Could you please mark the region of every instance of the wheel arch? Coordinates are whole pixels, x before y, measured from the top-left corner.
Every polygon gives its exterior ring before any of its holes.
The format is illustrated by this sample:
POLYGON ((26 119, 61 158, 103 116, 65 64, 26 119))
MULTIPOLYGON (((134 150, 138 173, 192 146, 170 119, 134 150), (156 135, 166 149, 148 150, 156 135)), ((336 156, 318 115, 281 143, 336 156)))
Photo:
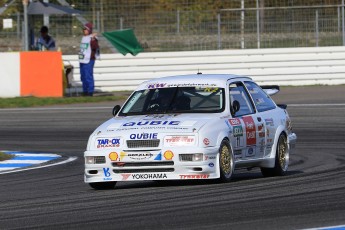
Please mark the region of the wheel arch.
POLYGON ((221 144, 223 140, 227 140, 231 149, 232 152, 233 150, 232 144, 229 137, 229 133, 224 131, 223 131, 219 133, 217 139, 217 145, 220 149, 221 144))
POLYGON ((285 127, 286 126, 280 125, 276 130, 274 140, 269 157, 268 157, 263 161, 260 163, 260 167, 273 168, 275 165, 276 152, 278 140, 279 140, 279 137, 282 133, 287 139, 287 133, 285 127))
POLYGON ((278 141, 281 134, 283 134, 287 139, 287 135, 286 131, 285 126, 281 125, 276 129, 274 140, 272 147, 271 153, 270 154, 270 158, 275 158, 275 155, 278 141))

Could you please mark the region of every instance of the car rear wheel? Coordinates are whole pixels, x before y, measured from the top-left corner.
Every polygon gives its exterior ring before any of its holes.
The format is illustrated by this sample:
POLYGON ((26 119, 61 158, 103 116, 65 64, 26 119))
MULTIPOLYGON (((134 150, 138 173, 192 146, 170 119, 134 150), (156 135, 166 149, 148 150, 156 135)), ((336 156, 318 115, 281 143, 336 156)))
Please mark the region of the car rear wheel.
POLYGON ((277 145, 275 161, 275 167, 273 168, 261 168, 261 170, 262 174, 266 177, 278 176, 282 176, 286 174, 288 168, 289 162, 289 150, 286 136, 284 134, 280 134, 277 145))
POLYGON ((113 189, 115 187, 116 183, 117 182, 96 182, 94 183, 89 183, 89 186, 94 189, 99 190, 113 189))
POLYGON ((228 139, 227 141, 226 139, 222 141, 219 151, 219 157, 220 177, 220 181, 222 182, 226 182, 230 181, 234 170, 234 159, 232 151, 228 139))

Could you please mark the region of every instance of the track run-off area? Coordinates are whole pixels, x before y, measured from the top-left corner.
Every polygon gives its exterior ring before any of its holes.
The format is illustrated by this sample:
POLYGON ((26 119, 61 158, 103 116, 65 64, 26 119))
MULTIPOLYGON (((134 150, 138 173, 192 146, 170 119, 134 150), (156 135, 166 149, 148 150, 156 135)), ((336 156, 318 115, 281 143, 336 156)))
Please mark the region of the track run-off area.
POLYGON ((208 180, 202 181, 140 182, 119 182, 113 190, 93 190, 83 182, 84 161, 83 156, 89 135, 99 125, 111 116, 112 107, 120 102, 45 107, 21 109, 0 109, 0 149, 15 151, 58 154, 60 157, 50 163, 64 162, 46 167, 0 174, 0 229, 162 229, 305 229, 335 226, 334 229, 344 229, 345 219, 345 86, 310 86, 306 87, 282 87, 280 92, 272 98, 278 103, 286 103, 293 124, 293 128, 298 137, 295 153, 290 156, 290 165, 288 174, 282 177, 264 178, 258 169, 236 171, 233 180, 229 183, 218 183, 208 180))

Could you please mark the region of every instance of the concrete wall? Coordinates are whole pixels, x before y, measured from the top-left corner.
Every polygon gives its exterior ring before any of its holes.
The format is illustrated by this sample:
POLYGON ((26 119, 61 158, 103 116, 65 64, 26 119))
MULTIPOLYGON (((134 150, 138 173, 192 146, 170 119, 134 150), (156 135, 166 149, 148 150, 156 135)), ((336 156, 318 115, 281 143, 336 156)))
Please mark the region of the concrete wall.
MULTIPOLYGON (((199 71, 203 73, 229 73, 250 76, 260 84, 299 85, 330 84, 345 84, 345 47, 296 48, 262 49, 230 50, 178 52, 169 52, 141 53, 134 57, 129 55, 123 56, 120 54, 105 54, 101 55, 101 60, 96 61, 94 72, 96 89, 103 91, 134 90, 137 85, 146 80, 159 77, 166 76, 197 73, 199 71)), ((81 86, 77 55, 64 55, 63 59, 71 63, 74 67, 74 77, 77 85, 81 86)))
POLYGON ((0 53, 0 61, 1 65, 0 72, 0 80, 1 78, 0 87, 0 97, 15 97, 20 95, 20 55, 17 53, 0 53))
POLYGON ((61 52, 52 52, 29 52, 7 53, 0 53, 0 60, 1 64, 0 73, 0 97, 17 97, 24 96, 47 97, 63 97, 63 80, 62 75, 63 71, 62 62, 62 57, 61 52))

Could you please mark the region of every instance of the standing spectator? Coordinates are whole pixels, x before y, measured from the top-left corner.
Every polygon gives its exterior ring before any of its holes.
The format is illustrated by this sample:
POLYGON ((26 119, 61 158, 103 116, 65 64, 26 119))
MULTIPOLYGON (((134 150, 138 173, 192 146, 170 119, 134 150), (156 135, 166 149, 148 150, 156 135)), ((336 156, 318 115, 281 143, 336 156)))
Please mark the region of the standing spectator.
POLYGON ((81 40, 79 56, 80 68, 81 79, 83 87, 83 96, 93 96, 94 90, 94 81, 93 70, 96 58, 100 57, 99 56, 99 46, 97 38, 96 33, 92 33, 92 23, 86 23, 83 28, 83 33, 84 35, 81 40))
POLYGON ((36 49, 40 51, 50 50, 51 51, 56 49, 55 42, 55 41, 48 33, 49 31, 47 26, 42 26, 40 31, 41 35, 38 39, 36 45, 36 49))

